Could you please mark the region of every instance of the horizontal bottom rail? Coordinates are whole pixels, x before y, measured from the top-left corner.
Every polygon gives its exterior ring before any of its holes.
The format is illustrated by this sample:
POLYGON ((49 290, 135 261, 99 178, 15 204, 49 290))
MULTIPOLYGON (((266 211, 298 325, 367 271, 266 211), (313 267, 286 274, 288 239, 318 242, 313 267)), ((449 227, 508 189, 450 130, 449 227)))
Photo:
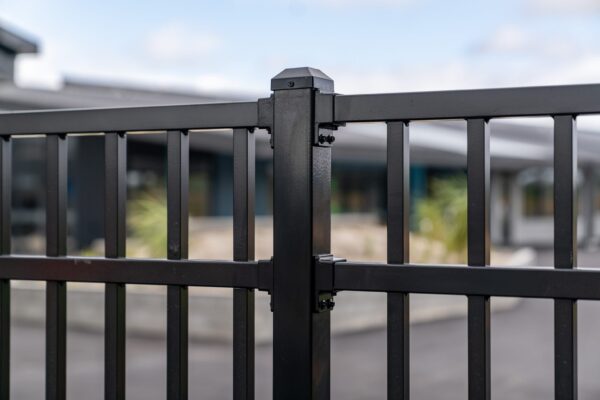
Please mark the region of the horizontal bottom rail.
MULTIPOLYGON (((462 266, 418 265, 404 265, 337 261, 333 272, 334 290, 391 292, 545 298, 600 300, 600 269, 558 269, 543 267, 490 267, 482 268, 462 266)), ((153 259, 113 259, 85 257, 0 256, 0 279, 140 284, 251 288, 265 290, 270 290, 272 275, 270 261, 175 260, 153 259)), ((323 266, 331 267, 331 262, 322 262, 323 266)))
POLYGON ((221 287, 259 288, 259 262, 248 262, 197 260, 132 259, 112 259, 85 257, 51 257, 0 256, 0 279, 24 280, 63 281, 163 285, 175 285, 221 287))
POLYGON ((600 269, 557 269, 542 267, 484 267, 413 265, 401 265, 354 262, 336 262, 334 274, 334 290, 394 292, 463 295, 473 295, 542 298, 557 298, 591 300, 600 300, 600 269))

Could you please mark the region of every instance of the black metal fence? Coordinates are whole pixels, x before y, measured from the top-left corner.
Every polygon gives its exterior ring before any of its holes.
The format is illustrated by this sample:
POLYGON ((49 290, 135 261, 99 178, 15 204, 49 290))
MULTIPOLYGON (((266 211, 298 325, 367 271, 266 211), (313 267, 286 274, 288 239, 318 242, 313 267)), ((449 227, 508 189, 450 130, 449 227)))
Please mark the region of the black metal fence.
POLYGON ((105 399, 125 399, 125 284, 168 285, 167 372, 167 399, 187 399, 188 286, 234 287, 234 400, 254 399, 254 289, 267 290, 271 294, 274 317, 273 338, 273 395, 276 400, 330 398, 330 316, 335 292, 343 290, 388 292, 388 399, 409 399, 409 293, 468 295, 468 391, 470 399, 490 399, 490 296, 551 298, 555 301, 555 397, 560 400, 577 398, 577 367, 576 299, 600 300, 600 271, 576 268, 576 115, 600 113, 600 85, 346 96, 333 94, 333 81, 317 69, 287 69, 272 80, 273 96, 255 102, 136 108, 54 111, 0 114, 0 400, 9 400, 10 350, 10 280, 47 280, 46 349, 46 399, 65 399, 66 367, 66 281, 106 283, 105 332, 105 399), (489 185, 490 181, 489 118, 552 115, 555 123, 555 268, 510 268, 497 266, 489 268, 489 185), (468 266, 410 265, 408 252, 409 166, 409 124, 411 120, 466 119, 468 140, 468 266), (331 130, 346 122, 387 122, 388 264, 346 262, 330 255, 331 130), (190 129, 233 128, 234 178, 234 261, 188 260, 188 184, 189 142, 190 129), (166 130, 168 139, 168 260, 125 258, 126 149, 127 131, 166 130), (67 138, 70 133, 105 133, 105 258, 66 257, 67 138), (11 182, 11 143, 13 135, 46 135, 47 161, 46 257, 11 256, 10 235, 11 182), (254 262, 254 128, 270 130, 274 155, 274 252, 272 260, 254 262))

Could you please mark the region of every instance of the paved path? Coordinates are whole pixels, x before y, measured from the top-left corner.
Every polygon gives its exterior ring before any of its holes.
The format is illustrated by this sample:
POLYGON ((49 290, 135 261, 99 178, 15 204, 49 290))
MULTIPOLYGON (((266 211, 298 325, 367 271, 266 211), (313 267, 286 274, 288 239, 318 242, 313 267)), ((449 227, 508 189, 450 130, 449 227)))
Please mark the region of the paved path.
MULTIPOLYGON (((515 310, 492 315, 492 396, 496 399, 549 399, 553 397, 553 318, 552 301, 540 300, 524 300, 515 310)), ((411 378, 413 399, 466 399, 466 322, 463 318, 413 326, 411 330, 411 378)), ((386 336, 383 330, 334 338, 332 345, 332 399, 385 399, 386 336)), ((101 400, 103 395, 103 340, 101 335, 81 332, 70 332, 68 338, 68 399, 101 400)), ((229 345, 193 343, 190 348, 190 399, 231 399, 231 350, 229 345)), ((163 340, 130 338, 128 342, 128 400, 164 399, 165 387, 165 344, 163 340)), ((18 325, 13 328, 13 400, 43 399, 43 386, 44 332, 40 327, 18 325)), ((597 334, 600 330, 600 303, 579 302, 579 361, 580 399, 600 399, 600 342, 597 334)), ((271 346, 262 346, 257 349, 257 399, 271 399, 271 346)), ((590 264, 598 255, 587 256, 590 264)))

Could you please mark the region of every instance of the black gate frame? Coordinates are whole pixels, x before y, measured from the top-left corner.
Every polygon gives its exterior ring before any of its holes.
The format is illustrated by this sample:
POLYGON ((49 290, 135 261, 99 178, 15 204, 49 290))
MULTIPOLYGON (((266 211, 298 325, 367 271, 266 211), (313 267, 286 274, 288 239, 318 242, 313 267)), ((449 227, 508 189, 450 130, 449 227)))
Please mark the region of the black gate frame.
POLYGON ((187 399, 188 286, 234 287, 234 400, 254 399, 254 290, 271 292, 274 317, 273 392, 275 400, 330 398, 330 317, 335 293, 342 290, 388 292, 388 399, 409 399, 409 293, 468 295, 468 399, 490 399, 490 296, 530 297, 555 299, 555 399, 577 399, 577 299, 600 300, 600 270, 576 269, 576 185, 577 159, 575 119, 578 115, 600 113, 600 85, 592 85, 344 96, 333 93, 333 81, 319 70, 308 68, 286 69, 272 80, 273 96, 254 102, 131 108, 0 113, 0 400, 9 399, 10 349, 10 280, 47 280, 46 349, 46 399, 65 400, 66 366, 66 281, 105 283, 105 399, 125 399, 125 284, 168 285, 167 372, 167 399, 187 399), (489 266, 489 186, 490 182, 489 119, 519 116, 550 116, 554 118, 555 268, 489 266), (467 121, 468 153, 468 266, 410 265, 408 252, 409 178, 409 123, 413 120, 463 119, 467 121), (388 263, 360 263, 341 260, 330 255, 331 144, 335 127, 352 122, 387 122, 388 263), (234 178, 234 261, 188 260, 188 208, 189 135, 202 134, 191 130, 226 128, 233 130, 234 178), (126 149, 128 131, 168 131, 168 260, 125 258, 126 149), (105 258, 66 257, 67 134, 103 132, 105 139, 105 258), (19 135, 46 135, 47 162, 46 257, 11 255, 10 233, 12 138, 19 135), (274 153, 274 252, 272 260, 254 261, 254 128, 268 129, 274 153))

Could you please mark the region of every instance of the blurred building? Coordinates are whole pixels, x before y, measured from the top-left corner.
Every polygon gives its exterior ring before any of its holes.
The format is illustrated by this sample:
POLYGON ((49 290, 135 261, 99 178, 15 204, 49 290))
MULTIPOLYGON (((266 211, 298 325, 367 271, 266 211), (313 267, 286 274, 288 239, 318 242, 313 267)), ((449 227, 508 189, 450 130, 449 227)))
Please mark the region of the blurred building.
MULTIPOLYGON (((495 243, 548 245, 552 244, 552 131, 550 126, 494 120, 491 127, 492 183, 492 239, 495 243)), ((146 106, 249 100, 239 96, 218 96, 199 93, 187 93, 98 84, 67 79, 59 90, 24 88, 14 84, 14 61, 19 54, 38 52, 36 43, 0 27, 0 111, 72 108, 146 106)), ((385 171, 386 151, 385 126, 380 124, 350 124, 336 132, 337 140, 333 147, 332 208, 336 213, 385 213, 385 171)), ((69 136, 69 211, 70 233, 79 248, 84 248, 103 235, 103 141, 102 136, 69 136)), ((230 133, 221 131, 191 132, 190 141, 190 212, 197 216, 226 216, 232 213, 232 142, 230 133)), ((464 174, 466 165, 466 125, 460 122, 414 123, 411 127, 411 196, 414 203, 427 194, 433 179, 453 174, 464 174)), ((13 234, 22 236, 43 232, 44 218, 44 164, 45 158, 43 138, 33 139, 19 139, 14 141, 13 234)), ((130 134, 128 142, 128 183, 130 194, 164 185, 166 136, 158 134, 130 134)), ((580 131, 580 228, 582 240, 591 240, 600 204, 594 170, 600 150, 600 139, 595 132, 580 131)), ((257 131, 256 210, 259 215, 271 214, 272 161, 267 133, 257 131)))

